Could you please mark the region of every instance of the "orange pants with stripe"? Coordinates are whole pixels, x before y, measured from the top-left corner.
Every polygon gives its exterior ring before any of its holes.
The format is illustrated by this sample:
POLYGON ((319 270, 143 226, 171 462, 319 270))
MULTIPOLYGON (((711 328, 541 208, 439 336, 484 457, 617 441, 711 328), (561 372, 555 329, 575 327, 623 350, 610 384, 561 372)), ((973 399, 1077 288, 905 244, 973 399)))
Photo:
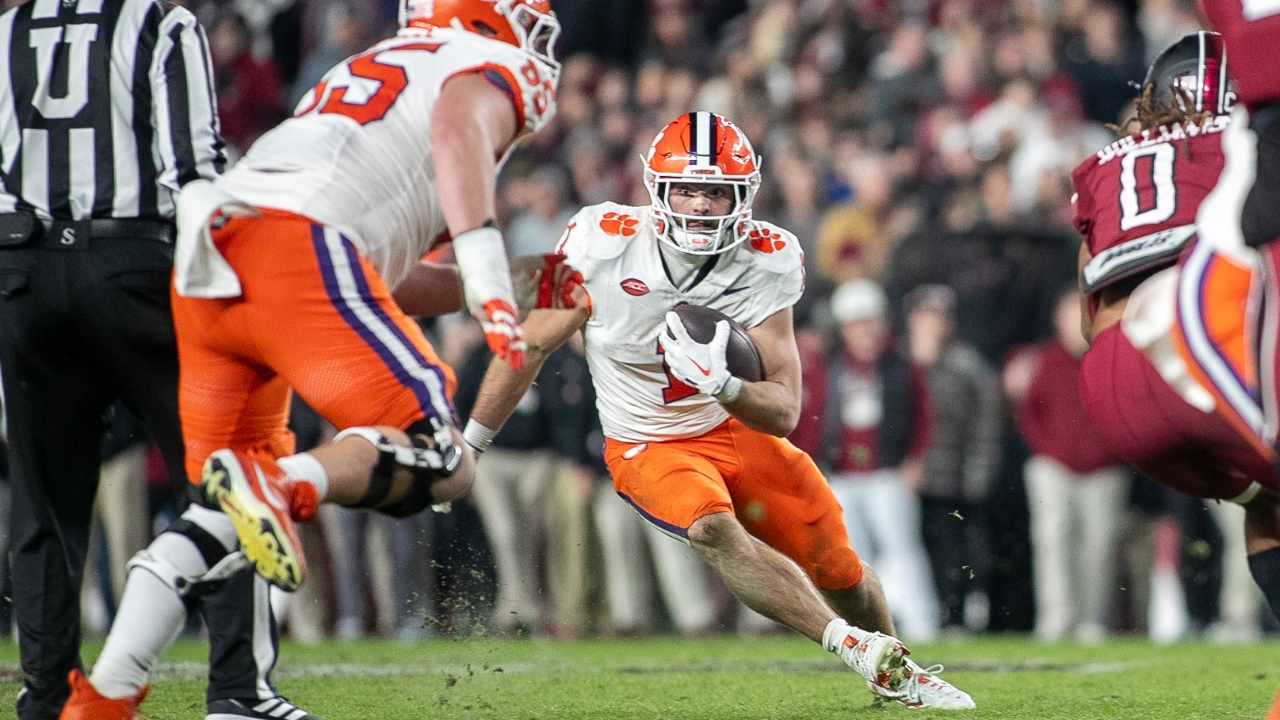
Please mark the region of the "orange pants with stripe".
POLYGON ((180 365, 179 404, 186 454, 186 472, 197 483, 206 458, 221 447, 278 457, 293 453, 293 437, 287 428, 290 389, 337 428, 378 425, 405 428, 428 415, 456 425, 451 401, 454 385, 453 371, 439 360, 417 324, 399 309, 382 279, 355 247, 335 230, 288 212, 262 209, 263 217, 229 217, 213 233, 214 243, 239 277, 243 295, 230 299, 200 299, 171 294, 180 365))
POLYGON ((1215 398, 1215 412, 1223 416, 1264 457, 1273 457, 1271 442, 1265 438, 1265 421, 1260 389, 1259 359, 1256 352, 1258 338, 1254 337, 1258 320, 1252 309, 1264 274, 1247 259, 1234 258, 1198 241, 1181 261, 1177 292, 1177 320, 1171 333, 1175 349, 1196 381, 1215 398))
POLYGON ((699 518, 713 513, 732 512, 749 533, 796 562, 820 589, 839 590, 855 587, 862 579, 862 564, 849 542, 840 505, 811 458, 788 441, 750 429, 734 418, 707 433, 695 438, 638 444, 606 440, 605 456, 617 493, 646 519, 666 532, 687 540, 688 528, 699 518))

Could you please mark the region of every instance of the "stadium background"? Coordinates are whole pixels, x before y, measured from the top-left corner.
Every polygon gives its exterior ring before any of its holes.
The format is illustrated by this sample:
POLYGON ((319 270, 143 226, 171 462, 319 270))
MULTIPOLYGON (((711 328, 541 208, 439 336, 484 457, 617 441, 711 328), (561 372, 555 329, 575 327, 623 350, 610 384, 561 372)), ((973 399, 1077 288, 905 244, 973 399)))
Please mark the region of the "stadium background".
MULTIPOLYGON (((562 23, 559 113, 548 128, 513 155, 500 180, 500 220, 513 255, 550 251, 569 216, 582 206, 608 200, 647 205, 638 160, 659 128, 679 114, 694 109, 721 112, 744 129, 765 161, 754 214, 794 231, 806 252, 808 288, 796 314, 805 357, 819 357, 833 343, 834 325, 826 301, 839 282, 864 276, 884 284, 900 331, 902 296, 921 283, 946 283, 958 293, 958 332, 997 368, 1021 347, 1050 337, 1054 301, 1073 276, 1078 236, 1071 227, 1069 170, 1115 137, 1103 125, 1118 122, 1154 54, 1199 25, 1195 3, 1185 0, 564 0, 552 3, 562 23)), ((395 31, 395 0, 186 0, 208 30, 214 58, 222 127, 233 158, 280 120, 331 65, 395 31)), ((465 503, 412 529, 421 554, 394 568, 410 567, 414 611, 436 629, 466 631, 487 623, 495 589, 492 555, 473 507, 465 503)), ((1021 472, 1027 455, 1007 401, 1002 459, 980 517, 990 552, 978 578, 990 601, 985 630, 1030 631, 1034 617, 1026 496, 1021 472)), ((1223 539, 1198 503, 1176 498, 1135 477, 1133 512, 1156 518, 1166 563, 1178 557, 1194 630, 1216 619, 1223 539)), ((569 637, 610 630, 602 606, 597 553, 581 553, 579 612, 554 610, 538 630, 569 637)), ((461 367, 481 338, 469 319, 449 318, 429 324, 444 357, 461 367)), ((319 572, 320 631, 331 632, 335 626, 333 574, 319 572)), ((1134 630, 1138 614, 1119 591, 1113 627, 1134 630)), ((569 500, 549 512, 580 514, 587 527, 585 502, 569 500)), ((153 510, 163 515, 164 492, 153 467, 153 510)), ((736 609, 721 592, 719 619, 729 623, 736 609)), ((103 551, 98 575, 108 587, 112 571, 103 551)), ((323 543, 313 539, 319 567, 328 562, 323 543)), ((110 614, 112 592, 102 592, 100 613, 110 614)), ((584 476, 570 472, 561 477, 570 489, 584 476)), ((369 611, 368 629, 389 632, 369 611)), ((545 603, 558 604, 557 588, 546 588, 545 603)))

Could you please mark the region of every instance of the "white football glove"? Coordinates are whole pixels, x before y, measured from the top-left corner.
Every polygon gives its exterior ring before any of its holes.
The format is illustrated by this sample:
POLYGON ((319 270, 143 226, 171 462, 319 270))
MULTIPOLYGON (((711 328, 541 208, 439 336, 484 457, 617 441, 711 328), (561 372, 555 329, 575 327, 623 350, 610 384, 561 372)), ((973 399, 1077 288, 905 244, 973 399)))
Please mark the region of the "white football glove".
POLYGON ((731 374, 727 368, 726 352, 730 331, 729 324, 723 320, 717 323, 715 334, 709 343, 698 343, 691 338, 678 315, 669 311, 666 316, 666 327, 658 339, 668 368, 675 377, 703 393, 714 397, 721 402, 730 402, 736 398, 743 382, 731 374))

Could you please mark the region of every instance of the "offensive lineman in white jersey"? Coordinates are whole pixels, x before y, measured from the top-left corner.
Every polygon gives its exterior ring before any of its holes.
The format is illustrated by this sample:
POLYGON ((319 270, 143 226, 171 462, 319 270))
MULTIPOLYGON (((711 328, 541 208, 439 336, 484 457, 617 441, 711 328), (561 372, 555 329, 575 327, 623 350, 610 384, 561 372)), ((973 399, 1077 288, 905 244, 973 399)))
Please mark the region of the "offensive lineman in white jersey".
POLYGON ((793 235, 781 228, 751 219, 751 203, 760 179, 756 158, 746 136, 730 122, 713 113, 697 112, 682 116, 659 133, 648 155, 644 178, 653 202, 647 209, 606 203, 584 209, 571 220, 558 250, 581 275, 591 301, 574 310, 536 311, 525 322, 530 357, 522 369, 495 361, 490 367, 463 437, 478 451, 483 451, 525 392, 545 358, 581 328, 606 438, 605 456, 618 493, 655 526, 689 543, 721 576, 735 595, 751 608, 790 627, 835 653, 863 676, 874 693, 914 707, 974 708, 972 698, 906 658, 906 649, 895 637, 880 583, 850 547, 838 503, 812 460, 784 439, 798 421, 801 386, 799 357, 793 334, 791 307, 803 292, 803 256, 793 235), (730 326, 722 320, 709 344, 693 342, 673 308, 683 303, 712 307, 741 322, 758 348, 764 369, 763 382, 746 382, 730 374, 725 357, 730 326))
MULTIPOLYGON (((332 69, 300 105, 295 116, 259 139, 236 168, 213 183, 192 182, 180 197, 173 303, 180 364, 179 397, 188 472, 203 503, 226 513, 195 508, 209 543, 243 551, 216 565, 205 561, 204 549, 166 532, 132 563, 120 615, 89 681, 77 687, 62 720, 131 720, 145 695, 148 672, 185 623, 184 597, 220 580, 235 560, 247 558, 268 581, 292 591, 305 579, 305 561, 294 527, 327 501, 402 517, 460 497, 471 483, 473 460, 455 425, 452 370, 437 359, 419 327, 407 316, 456 311, 463 303, 482 324, 489 347, 513 369, 523 366, 525 346, 517 319, 516 298, 500 233, 494 226, 496 174, 512 146, 541 127, 554 113, 559 67, 551 55, 559 27, 547 0, 401 0, 401 33, 332 69), (342 432, 328 445, 296 455, 286 425, 290 388, 342 432), (426 252, 452 236, 457 268, 420 263, 426 252)), ((207 718, 311 718, 304 711, 279 703, 266 675, 260 677, 262 704, 207 718)), ((275 644, 275 633, 265 627, 244 642, 275 644)))

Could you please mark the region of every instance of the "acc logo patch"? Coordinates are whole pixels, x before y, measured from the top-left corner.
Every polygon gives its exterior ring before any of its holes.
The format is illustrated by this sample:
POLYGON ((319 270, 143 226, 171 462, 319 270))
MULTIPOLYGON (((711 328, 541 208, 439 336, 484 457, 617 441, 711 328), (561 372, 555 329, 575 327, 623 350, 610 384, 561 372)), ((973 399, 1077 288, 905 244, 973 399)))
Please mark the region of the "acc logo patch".
POLYGON ((625 214, 620 214, 613 212, 609 212, 604 214, 599 225, 602 231, 610 235, 617 236, 630 237, 636 234, 636 228, 639 224, 637 219, 625 214))
POLYGON ((620 282, 621 288, 630 295, 635 296, 641 296, 648 293, 649 289, 643 281, 635 278, 628 278, 620 282))
POLYGON ((761 253, 769 254, 782 249, 786 246, 786 242, 782 240, 779 234, 768 230, 764 228, 755 228, 750 231, 748 236, 751 247, 761 253))

